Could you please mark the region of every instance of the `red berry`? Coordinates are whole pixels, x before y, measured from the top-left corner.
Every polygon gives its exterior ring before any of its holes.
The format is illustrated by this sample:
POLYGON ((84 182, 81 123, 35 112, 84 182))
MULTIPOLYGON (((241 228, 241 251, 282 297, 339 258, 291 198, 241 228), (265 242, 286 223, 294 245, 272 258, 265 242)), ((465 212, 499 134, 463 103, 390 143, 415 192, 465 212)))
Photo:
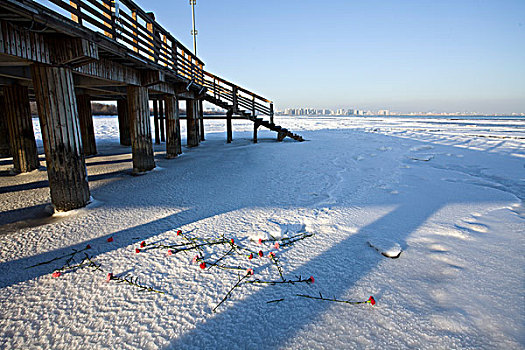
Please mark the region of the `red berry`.
POLYGON ((234 240, 233 237, 230 241, 232 245, 234 244, 234 240))
POLYGON ((368 302, 372 305, 375 305, 376 303, 376 302, 373 296, 370 296, 367 302, 368 302))
POLYGON ((248 258, 251 260, 252 258, 253 260, 253 253, 251 253, 248 258))
POLYGON ((168 250, 167 254, 170 255, 174 254, 173 253, 173 251, 172 250, 168 250))
POLYGON ((109 282, 112 278, 113 280, 113 273, 108 273, 107 276, 106 281, 109 282))
POLYGON ((204 262, 203 262, 200 264, 200 268, 203 269, 207 268, 206 267, 206 263, 204 262))
POLYGON ((263 257, 264 254, 263 253, 261 249, 258 254, 260 256, 258 257, 263 257))
POLYGON ((91 249, 91 245, 88 244, 86 247, 86 249, 91 249))
POLYGON ((140 248, 144 248, 146 245, 145 241, 142 241, 140 245, 140 248))
POLYGON ((109 237, 107 240, 107 242, 113 242, 113 237, 109 237))
POLYGON ((262 239, 259 239, 258 242, 259 245, 263 244, 262 243, 262 239))
POLYGON ((179 229, 177 232, 177 235, 181 235, 182 233, 181 229, 180 231, 179 229))
POLYGON ((136 253, 140 253, 140 249, 136 248, 135 251, 136 253))
POLYGON ((53 272, 52 276, 53 278, 57 278, 61 276, 61 272, 56 271, 54 272, 53 272))
POLYGON ((310 276, 309 281, 309 283, 314 283, 315 282, 315 278, 312 276, 310 276))

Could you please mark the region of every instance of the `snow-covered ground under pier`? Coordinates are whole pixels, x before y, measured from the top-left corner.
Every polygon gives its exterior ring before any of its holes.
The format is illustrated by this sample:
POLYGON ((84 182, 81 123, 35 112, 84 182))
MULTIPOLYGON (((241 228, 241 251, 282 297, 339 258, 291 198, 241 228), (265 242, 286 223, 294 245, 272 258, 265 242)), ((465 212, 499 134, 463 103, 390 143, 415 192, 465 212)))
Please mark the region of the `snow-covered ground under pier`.
POLYGON ((275 349, 415 348, 420 349, 486 348, 517 349, 525 348, 525 209, 525 120, 466 120, 402 118, 280 117, 276 122, 304 136, 309 142, 275 142, 275 133, 260 131, 259 144, 250 143, 252 124, 234 122, 234 143, 225 145, 224 122, 206 121, 207 141, 172 160, 164 159, 163 145, 156 146, 156 170, 141 176, 131 176, 131 150, 118 144, 117 118, 94 118, 100 155, 87 159, 93 203, 85 209, 48 216, 49 192, 43 157, 41 169, 28 174, 10 176, 11 159, 0 160, 0 348, 106 349, 275 349), (234 239, 234 245, 220 244, 168 255, 167 249, 146 249, 187 242, 184 237, 203 240, 234 239), (284 280, 315 279, 315 283, 240 284, 213 313, 214 309, 250 267, 255 273, 242 281, 282 281, 277 265, 281 267, 284 280), (64 266, 73 250, 85 250, 74 255, 69 264, 79 263, 87 254, 101 269, 83 268, 65 271, 56 279, 51 273, 64 266), (106 280, 108 271, 118 278, 137 278, 138 283, 164 293, 144 292, 135 286, 106 280), (365 302, 372 294, 377 302, 354 305, 300 297, 296 294, 365 302), (294 244, 277 249, 273 242, 257 242, 273 238, 283 243, 285 237, 305 237, 294 244), (239 269, 233 270, 210 266, 203 270, 191 260, 196 255, 208 262, 239 269), (250 260, 240 247, 265 254, 250 260), (142 240, 147 246, 136 253, 142 240), (276 260, 266 257, 273 250, 276 260))

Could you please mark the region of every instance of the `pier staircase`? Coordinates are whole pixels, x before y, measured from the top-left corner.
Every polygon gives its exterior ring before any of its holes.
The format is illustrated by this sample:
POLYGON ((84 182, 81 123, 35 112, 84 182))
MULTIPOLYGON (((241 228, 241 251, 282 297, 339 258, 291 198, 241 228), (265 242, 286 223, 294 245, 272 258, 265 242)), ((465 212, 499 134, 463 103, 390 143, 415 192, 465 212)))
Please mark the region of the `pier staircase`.
POLYGON ((255 129, 261 126, 278 133, 278 140, 282 141, 286 136, 300 142, 304 141, 303 137, 290 131, 287 129, 275 124, 273 120, 274 113, 273 106, 273 102, 266 99, 208 72, 204 71, 204 76, 203 83, 207 90, 204 99, 208 102, 226 110, 230 117, 234 114, 251 121, 255 123, 255 129))

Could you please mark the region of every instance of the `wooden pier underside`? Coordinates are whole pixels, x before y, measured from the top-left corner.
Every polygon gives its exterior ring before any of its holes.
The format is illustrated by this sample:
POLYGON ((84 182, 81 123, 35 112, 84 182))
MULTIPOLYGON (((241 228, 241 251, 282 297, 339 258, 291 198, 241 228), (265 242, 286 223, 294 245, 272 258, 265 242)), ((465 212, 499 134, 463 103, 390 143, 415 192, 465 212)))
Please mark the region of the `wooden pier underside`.
POLYGON ((181 153, 180 119, 185 119, 188 125, 187 145, 194 148, 205 139, 204 119, 218 119, 203 115, 203 100, 226 109, 227 141, 231 142, 231 119, 245 119, 254 122, 254 142, 257 142, 257 129, 262 126, 278 132, 278 141, 287 136, 302 141, 301 137, 273 124, 273 102, 203 70, 205 64, 155 21, 154 15, 143 10, 131 0, 112 1, 108 0, 49 0, 49 7, 29 0, 5 0, 0 2, 0 114, 0 152, 13 156, 16 172, 30 171, 38 167, 34 136, 29 113, 29 101, 36 101, 42 131, 52 202, 57 210, 62 211, 83 207, 89 202, 90 196, 84 157, 97 154, 90 101, 117 101, 121 144, 132 147, 133 172, 142 173, 155 167, 150 121, 149 101, 155 101, 155 143, 166 142, 167 157, 174 158, 181 153), (180 117, 178 103, 185 99, 188 117, 180 117))

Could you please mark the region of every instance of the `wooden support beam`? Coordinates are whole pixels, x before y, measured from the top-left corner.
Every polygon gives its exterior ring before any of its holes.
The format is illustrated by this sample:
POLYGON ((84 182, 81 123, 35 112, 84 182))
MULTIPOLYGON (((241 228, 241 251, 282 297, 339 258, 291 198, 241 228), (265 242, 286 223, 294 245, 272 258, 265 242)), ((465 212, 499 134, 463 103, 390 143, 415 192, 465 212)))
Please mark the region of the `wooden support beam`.
POLYGON ((69 68, 45 66, 35 63, 32 68, 34 90, 37 103, 44 145, 52 203, 58 211, 66 211, 83 207, 89 202, 90 198, 85 162, 80 133, 80 128, 72 72, 69 68))
POLYGON ((77 105, 80 125, 81 137, 85 156, 97 155, 96 143, 91 105, 91 99, 89 95, 77 95, 77 105))
POLYGON ((7 118, 5 104, 5 100, 3 95, 0 95, 0 156, 11 156, 10 148, 9 135, 9 130, 7 124, 7 118))
POLYGON ((146 86, 148 87, 153 86, 157 86, 158 83, 160 89, 160 84, 165 82, 165 73, 159 70, 146 70, 142 72, 142 86, 146 86))
POLYGON ((282 132, 278 132, 277 139, 278 143, 279 142, 283 141, 286 136, 286 133, 282 132))
POLYGON ((156 99, 152 101, 153 103, 154 124, 155 140, 155 144, 160 144, 160 135, 159 124, 158 105, 158 99, 157 101, 156 99))
POLYGON ((199 119, 200 113, 199 108, 199 104, 197 99, 193 99, 194 109, 195 129, 196 130, 197 144, 201 143, 200 142, 200 126, 199 119))
POLYGON ((260 126, 260 124, 256 122, 255 121, 254 126, 253 143, 257 143, 258 141, 258 129, 260 126))
POLYGON ((233 139, 232 136, 232 120, 233 112, 230 108, 227 112, 226 117, 227 136, 227 143, 231 143, 233 139))
POLYGON ((165 99, 166 109, 166 156, 168 159, 177 157, 181 152, 182 154, 180 129, 179 114, 178 101, 175 96, 171 95, 166 95, 165 99))
POLYGON ((29 172, 39 168, 39 162, 30 109, 29 96, 29 92, 27 86, 15 85, 4 86, 5 105, 7 116, 7 123, 9 132, 10 148, 10 152, 13 157, 14 170, 17 172, 29 172))
POLYGON ((148 91, 146 87, 136 86, 128 86, 127 91, 128 109, 130 120, 130 126, 132 146, 133 170, 134 173, 139 173, 151 170, 155 167, 154 155, 152 141, 151 133, 150 116, 148 91))
POLYGON ((160 130, 159 128, 160 134, 161 142, 165 142, 165 123, 164 104, 164 99, 160 99, 158 100, 159 104, 159 116, 160 130))
POLYGON ((130 124, 130 120, 128 110, 128 104, 127 99, 118 99, 117 102, 118 120, 119 126, 120 144, 124 146, 131 146, 130 124))
POLYGON ((98 48, 95 43, 82 38, 78 38, 62 35, 48 35, 29 30, 15 25, 7 21, 0 21, 0 39, 0 53, 40 63, 61 65, 66 64, 73 67, 77 67, 99 59, 98 48))
POLYGON ((198 102, 199 104, 199 111, 200 129, 200 139, 201 141, 205 141, 204 119, 203 101, 201 98, 198 102))
POLYGON ((199 140, 197 128, 198 127, 196 117, 196 109, 195 100, 191 99, 186 99, 186 106, 187 128, 187 147, 194 147, 199 145, 199 140))
POLYGON ((118 82, 123 84, 140 86, 142 83, 142 75, 140 71, 131 67, 125 66, 114 61, 102 58, 95 62, 92 62, 81 67, 77 67, 74 71, 79 74, 93 77, 113 82, 118 82))

